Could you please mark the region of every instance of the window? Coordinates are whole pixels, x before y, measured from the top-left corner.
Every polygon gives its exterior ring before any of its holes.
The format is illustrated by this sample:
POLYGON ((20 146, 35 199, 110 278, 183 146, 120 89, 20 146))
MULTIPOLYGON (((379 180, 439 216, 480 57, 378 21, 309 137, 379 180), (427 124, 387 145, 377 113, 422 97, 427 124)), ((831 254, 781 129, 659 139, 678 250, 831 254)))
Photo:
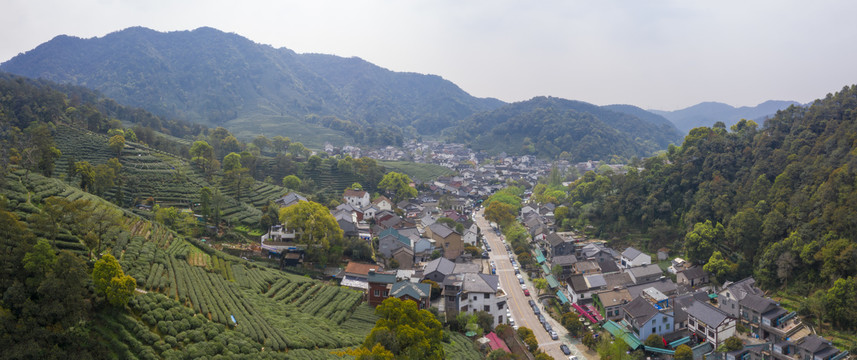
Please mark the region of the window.
POLYGON ((379 297, 380 295, 380 291, 378 290, 374 290, 374 295, 375 297, 379 297))
POLYGON ((662 321, 663 323, 667 323, 667 321, 668 321, 666 316, 664 316, 663 318, 662 316, 662 321))
POLYGON ((708 335, 709 337, 713 337, 715 336, 714 331, 709 329, 708 331, 708 335))
POLYGON ((490 294, 489 293, 485 293, 484 295, 484 299, 488 299, 490 298, 490 294))
POLYGON ((665 326, 665 328, 666 330, 670 330, 670 325, 668 322, 665 326))
POLYGON ((694 326, 695 325, 695 321, 692 319, 688 319, 688 323, 690 326, 694 326))
POLYGON ((490 305, 484 305, 483 310, 483 311, 488 312, 490 311, 490 305))
POLYGON ((476 301, 477 300, 477 296, 473 296, 473 301, 476 301))
POLYGON ((652 333, 654 333, 652 334, 656 333, 656 328, 654 327, 652 327, 651 332, 652 333))

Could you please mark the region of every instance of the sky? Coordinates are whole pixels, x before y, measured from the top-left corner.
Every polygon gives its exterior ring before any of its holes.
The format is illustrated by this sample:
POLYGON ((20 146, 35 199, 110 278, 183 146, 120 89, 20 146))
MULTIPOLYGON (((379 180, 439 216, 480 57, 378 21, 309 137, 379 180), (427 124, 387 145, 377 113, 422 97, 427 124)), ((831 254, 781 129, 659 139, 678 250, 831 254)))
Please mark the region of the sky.
POLYGON ((469 1, 423 0, 367 1, 351 0, 274 1, 172 0, 4 0, 0 17, 0 63, 62 34, 86 38, 96 37, 137 25, 161 31, 191 30, 205 25, 246 37, 254 42, 292 49, 297 52, 355 56, 391 70, 438 75, 453 82, 472 95, 516 102, 539 96, 553 96, 598 104, 632 104, 646 109, 675 110, 706 101, 719 101, 735 106, 754 106, 766 100, 791 100, 806 103, 857 82, 857 1, 786 1, 675 1, 479 0, 469 1))

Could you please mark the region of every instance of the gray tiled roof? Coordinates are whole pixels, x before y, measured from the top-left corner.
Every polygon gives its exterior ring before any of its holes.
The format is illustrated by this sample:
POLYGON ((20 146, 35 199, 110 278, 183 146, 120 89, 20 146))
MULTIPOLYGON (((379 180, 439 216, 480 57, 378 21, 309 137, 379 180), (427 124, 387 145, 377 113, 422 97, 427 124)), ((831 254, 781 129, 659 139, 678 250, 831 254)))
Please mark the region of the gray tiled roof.
POLYGON ((436 234, 442 238, 446 238, 455 231, 443 224, 437 223, 435 223, 429 226, 429 227, 434 234, 436 234))
POLYGON ((584 279, 583 275, 579 274, 569 276, 568 281, 574 291, 578 293, 587 291, 588 287, 584 279))
POLYGON ((418 299, 425 298, 430 296, 431 286, 430 284, 422 283, 412 283, 408 281, 401 281, 394 284, 391 290, 391 296, 399 298, 405 295, 409 295, 413 298, 418 299))
POLYGON ((741 300, 739 300, 739 304, 744 307, 746 307, 761 314, 765 313, 773 309, 778 306, 776 302, 768 298, 760 296, 753 294, 748 294, 741 300))
POLYGON ((705 272, 701 266, 694 266, 686 270, 678 272, 684 274, 684 277, 688 279, 688 280, 693 279, 700 279, 704 277, 705 276, 705 272))
POLYGON ((623 307, 623 309, 636 323, 637 328, 641 326, 653 316, 658 313, 658 310, 650 303, 641 297, 636 297, 636 298, 623 307))
POLYGON ((632 273, 637 279, 655 275, 661 275, 664 273, 657 264, 650 264, 646 265, 633 267, 628 269, 628 272, 632 273))
POLYGON ((819 337, 816 335, 809 335, 798 341, 796 345, 798 347, 806 350, 812 354, 814 354, 822 350, 827 347, 831 346, 829 342, 823 338, 819 337))
POLYGON ((461 274, 454 274, 449 276, 443 281, 444 286, 451 285, 459 286, 464 293, 492 293, 496 292, 499 286, 499 279, 498 275, 481 274, 471 273, 465 273, 461 274))
POLYGON ((634 284, 630 277, 628 273, 611 273, 609 274, 605 274, 603 275, 606 285, 605 285, 608 289, 612 289, 618 287, 625 287, 629 285, 634 284))
POLYGON ((396 282, 396 273, 377 273, 379 272, 374 273, 370 272, 367 279, 371 283, 381 283, 392 284, 396 282))
POLYGON ((677 286, 672 280, 668 279, 659 279, 659 280, 643 284, 634 285, 627 288, 632 297, 636 297, 640 295, 645 288, 654 287, 663 293, 668 295, 676 292, 677 286))
POLYGON ((727 319, 730 318, 728 314, 721 310, 712 306, 702 302, 695 301, 683 309, 687 314, 712 327, 717 327, 727 319))
POLYGON ((551 233, 546 236, 546 241, 552 246, 557 246, 565 242, 565 241, 562 237, 555 233, 551 233))
POLYGON ((623 251, 621 255, 626 258, 629 259, 633 260, 634 259, 638 256, 642 254, 642 252, 632 247, 628 247, 625 251, 623 251))
POLYGON ((577 262, 577 258, 573 255, 564 255, 560 256, 554 256, 551 262, 555 265, 566 266, 571 265, 577 262))
POLYGON ((455 268, 455 263, 443 257, 440 257, 427 263, 424 269, 424 274, 428 274, 437 271, 445 275, 449 275, 452 274, 455 268))

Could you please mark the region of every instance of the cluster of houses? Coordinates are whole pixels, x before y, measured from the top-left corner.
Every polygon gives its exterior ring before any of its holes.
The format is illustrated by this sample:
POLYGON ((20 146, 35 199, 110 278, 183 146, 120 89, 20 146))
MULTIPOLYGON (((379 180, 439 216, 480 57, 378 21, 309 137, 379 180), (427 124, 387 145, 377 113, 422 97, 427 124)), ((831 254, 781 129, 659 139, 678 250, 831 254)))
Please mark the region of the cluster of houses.
MULTIPOLYGON (((740 350, 725 354, 727 359, 803 359, 836 360, 847 357, 848 352, 841 352, 828 341, 814 334, 810 328, 801 323, 796 313, 787 311, 756 287, 751 277, 737 282, 727 282, 717 290, 710 282, 709 275, 699 265, 692 266, 678 257, 671 261, 670 271, 676 275, 674 281, 666 275, 659 265, 652 262, 652 256, 632 247, 619 252, 598 241, 588 241, 574 233, 557 233, 552 230, 550 209, 529 207, 522 210, 521 216, 533 239, 536 248, 535 257, 549 283, 555 278, 562 286, 556 286, 558 299, 578 312, 587 322, 598 323, 618 339, 622 339, 633 349, 644 347, 649 352, 670 354, 673 350, 650 348, 643 344, 652 333, 663 337, 666 344, 672 349, 684 343, 692 347, 697 358, 710 354, 730 337, 737 335, 737 324, 742 324, 756 341, 740 350), (561 268, 561 272, 554 274, 550 272, 561 268)), ((660 249, 656 256, 661 260, 667 259, 668 249, 660 249)))
POLYGON ((484 274, 482 264, 478 262, 454 262, 441 256, 424 264, 416 270, 389 269, 385 271, 380 265, 349 262, 341 276, 341 285, 364 291, 368 302, 372 306, 376 306, 389 297, 415 301, 421 309, 429 308, 431 299, 431 284, 422 282, 429 279, 439 285, 442 299, 436 305, 439 311, 453 315, 464 313, 472 314, 482 310, 491 314, 497 324, 506 322, 507 294, 500 286, 498 275, 484 274))

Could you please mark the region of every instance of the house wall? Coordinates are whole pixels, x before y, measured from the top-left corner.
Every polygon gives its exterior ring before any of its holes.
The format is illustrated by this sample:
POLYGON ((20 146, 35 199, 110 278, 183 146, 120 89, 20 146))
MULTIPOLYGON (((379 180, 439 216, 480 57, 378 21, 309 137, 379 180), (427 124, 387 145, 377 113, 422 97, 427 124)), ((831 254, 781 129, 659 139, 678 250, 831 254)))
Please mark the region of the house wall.
POLYGON ((385 256, 383 257, 390 258, 393 252, 398 249, 406 245, 400 241, 394 236, 389 235, 379 239, 379 252, 385 256))
POLYGON ((388 284, 380 283, 369 283, 369 287, 368 296, 370 306, 375 307, 381 304, 389 295, 389 291, 387 288, 388 284))
POLYGON ((442 284, 445 279, 446 275, 438 271, 434 271, 427 274, 424 274, 424 279, 426 279, 434 281, 439 284, 442 284))
POLYGON ((729 318, 722 323, 713 327, 701 322, 693 316, 688 316, 688 331, 696 333, 698 335, 704 335, 708 342, 712 343, 715 347, 715 348, 722 344, 727 339, 735 334, 736 323, 735 319, 729 318))
POLYGON ((633 259, 629 259, 626 257, 622 256, 622 262, 626 268, 644 265, 651 264, 651 257, 647 254, 642 254, 633 259))
POLYGON ((645 341, 651 334, 656 334, 662 336, 674 331, 674 325, 673 316, 669 314, 659 313, 650 319, 635 333, 641 341, 645 341))
POLYGON ((739 318, 740 312, 738 301, 729 290, 725 290, 718 293, 718 298, 719 308, 731 316, 735 318, 739 318))
POLYGON ((477 239, 477 234, 472 232, 467 231, 462 239, 463 243, 469 245, 473 245, 475 246, 477 239))
POLYGON ((397 253, 393 258, 399 263, 399 269, 412 269, 414 265, 414 259, 411 255, 404 251, 397 253))
POLYGON ((445 239, 433 234, 433 238, 439 243, 440 243, 444 251, 443 256, 448 259, 452 260, 460 256, 464 251, 464 247, 463 242, 460 234, 452 233, 445 239))
POLYGON ((462 312, 465 307, 467 307, 466 313, 473 314, 479 311, 485 311, 490 314, 491 314, 496 324, 505 323, 506 307, 504 303, 506 300, 506 296, 496 297, 494 293, 465 293, 467 294, 462 294, 459 300, 459 312, 462 312))

